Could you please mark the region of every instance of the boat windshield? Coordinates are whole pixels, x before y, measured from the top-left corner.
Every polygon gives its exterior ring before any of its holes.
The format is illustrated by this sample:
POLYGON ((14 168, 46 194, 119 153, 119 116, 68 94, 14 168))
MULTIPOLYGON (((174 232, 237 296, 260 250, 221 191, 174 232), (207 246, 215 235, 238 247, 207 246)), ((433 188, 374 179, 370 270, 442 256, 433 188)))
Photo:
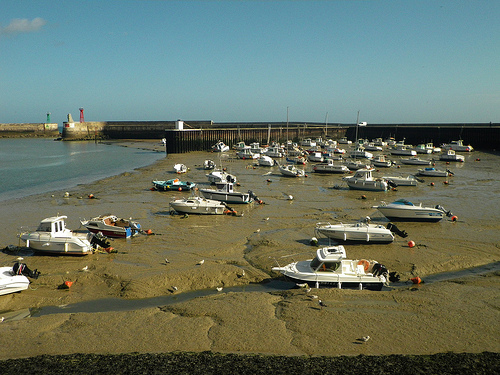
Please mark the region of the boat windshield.
POLYGON ((399 199, 395 201, 394 200, 393 204, 397 204, 413 206, 415 205, 411 202, 405 199, 399 199))
POLYGON ((310 267, 316 272, 332 272, 336 271, 339 267, 340 266, 340 262, 323 262, 318 259, 319 258, 314 258, 311 262, 310 267))
POLYGON ((37 231, 42 232, 51 232, 51 223, 49 222, 44 222, 40 223, 37 229, 37 231))

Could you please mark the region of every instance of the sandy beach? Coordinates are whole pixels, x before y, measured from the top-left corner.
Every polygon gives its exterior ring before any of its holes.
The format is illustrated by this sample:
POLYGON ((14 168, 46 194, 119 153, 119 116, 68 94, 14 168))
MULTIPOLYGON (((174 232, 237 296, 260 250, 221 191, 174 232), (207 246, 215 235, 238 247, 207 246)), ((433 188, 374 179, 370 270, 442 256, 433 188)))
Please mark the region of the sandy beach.
MULTIPOLYGON (((383 193, 366 193, 334 188, 341 181, 339 176, 311 176, 298 182, 278 176, 279 172, 254 166, 252 161, 229 158, 223 161, 225 167, 239 178, 241 191, 253 190, 266 203, 237 206, 238 216, 170 215, 168 201, 190 193, 150 191, 152 180, 174 178, 173 165, 182 162, 191 170, 180 179, 207 183, 202 160, 217 156, 206 151, 187 154, 172 154, 152 165, 71 189, 68 199, 59 191, 3 202, 0 217, 4 226, 0 234, 0 248, 19 244, 15 234, 21 226, 36 226, 41 219, 58 214, 68 215, 68 228, 77 229, 80 225, 78 219, 108 213, 134 218, 155 234, 111 241, 116 253, 98 253, 80 257, 33 256, 30 252, 0 252, 0 265, 12 265, 20 255, 29 267, 42 273, 25 292, 0 296, 0 312, 6 318, 0 325, 0 360, 50 354, 97 353, 101 354, 186 352, 257 353, 293 356, 321 356, 500 352, 500 271, 417 286, 405 281, 415 276, 423 278, 441 272, 451 272, 496 262, 500 259, 500 215, 485 198, 499 193, 497 174, 493 168, 491 180, 470 183, 457 173, 450 183, 419 187, 414 196, 450 208, 460 219, 455 223, 448 219, 432 224, 413 223, 397 224, 411 235, 387 245, 346 245, 348 258, 376 259, 401 275, 402 282, 392 289, 376 292, 364 290, 313 289, 308 295, 302 288, 272 292, 217 292, 216 288, 258 283, 281 276, 270 271, 275 264, 311 258, 316 248, 309 243, 316 223, 324 221, 354 221, 373 213, 372 206, 379 202, 383 193), (113 297, 129 300, 179 294, 204 289, 214 290, 210 295, 181 302, 136 310, 89 313, 64 313, 64 305, 113 297), (45 306, 61 306, 61 313, 21 319, 8 318, 16 313, 45 306), (321 308, 310 294, 318 295, 328 306, 321 308), (65 291, 57 288, 66 281, 73 281, 72 287, 65 291), (413 249, 406 244, 409 238, 418 244, 413 249), (294 201, 286 200, 283 193, 294 194, 294 201), (364 336, 370 336, 368 343, 358 340, 364 336)), ((480 156, 482 165, 496 167, 499 155, 475 153, 464 163, 472 163, 480 156)), ((158 142, 127 141, 123 146, 162 151, 158 142)), ((402 190, 385 193, 385 201, 402 197, 402 190)))

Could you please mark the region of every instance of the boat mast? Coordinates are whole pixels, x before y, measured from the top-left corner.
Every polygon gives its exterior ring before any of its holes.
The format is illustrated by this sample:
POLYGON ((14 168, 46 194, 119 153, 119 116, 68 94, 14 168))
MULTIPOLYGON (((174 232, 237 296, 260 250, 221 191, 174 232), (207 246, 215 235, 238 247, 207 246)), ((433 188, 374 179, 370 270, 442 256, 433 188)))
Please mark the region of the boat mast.
POLYGON ((326 112, 325 121, 325 138, 327 137, 327 133, 328 119, 328 112, 326 112))

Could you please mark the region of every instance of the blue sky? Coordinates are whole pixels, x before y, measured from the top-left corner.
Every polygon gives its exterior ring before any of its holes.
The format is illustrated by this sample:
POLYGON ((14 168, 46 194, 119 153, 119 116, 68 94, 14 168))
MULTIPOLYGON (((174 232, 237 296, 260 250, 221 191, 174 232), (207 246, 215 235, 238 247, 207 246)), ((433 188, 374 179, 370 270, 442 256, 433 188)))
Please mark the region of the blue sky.
POLYGON ((362 121, 377 123, 454 122, 500 122, 500 0, 307 1, 74 1, 2 0, 0 7, 0 123, 29 122, 45 122, 47 112, 51 112, 51 121, 62 124, 69 112, 78 120, 80 107, 84 108, 86 121, 149 120, 286 121, 288 106, 289 120, 337 123, 355 123, 358 109, 362 121))

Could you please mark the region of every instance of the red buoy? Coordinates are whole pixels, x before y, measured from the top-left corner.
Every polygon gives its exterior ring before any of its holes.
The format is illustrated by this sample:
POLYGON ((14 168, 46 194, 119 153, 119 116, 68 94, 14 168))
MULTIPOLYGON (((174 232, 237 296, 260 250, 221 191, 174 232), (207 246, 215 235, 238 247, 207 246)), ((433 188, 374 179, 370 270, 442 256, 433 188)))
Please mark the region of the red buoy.
POLYGON ((409 247, 412 248, 417 245, 415 243, 414 241, 409 241, 408 244, 409 247))
POLYGON ((66 288, 70 288, 72 286, 73 282, 71 281, 65 281, 64 284, 68 287, 66 288))
POLYGON ((410 280, 415 284, 419 284, 423 281, 418 277, 418 276, 411 279, 410 280))
POLYGON ((458 217, 455 215, 454 214, 451 218, 452 221, 454 222, 458 220, 458 217))
POLYGON ((433 181, 432 183, 431 181, 430 186, 434 186, 435 185, 433 181))

